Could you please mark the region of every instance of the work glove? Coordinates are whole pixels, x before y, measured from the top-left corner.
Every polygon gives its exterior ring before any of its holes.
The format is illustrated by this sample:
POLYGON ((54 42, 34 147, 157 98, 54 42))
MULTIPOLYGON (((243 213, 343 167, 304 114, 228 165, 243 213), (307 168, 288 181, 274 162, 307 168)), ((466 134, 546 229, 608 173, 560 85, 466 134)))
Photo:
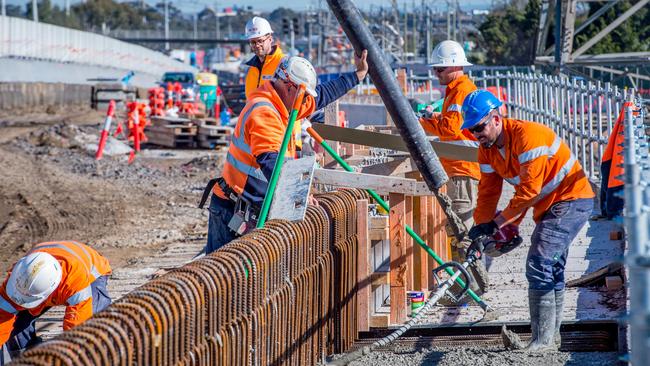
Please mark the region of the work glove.
POLYGON ((466 252, 466 258, 470 259, 472 256, 474 260, 479 259, 480 259, 485 248, 484 245, 485 241, 485 238, 486 237, 482 236, 472 241, 466 252))
POLYGON ((419 111, 419 115, 421 118, 428 119, 432 119, 436 113, 434 110, 433 106, 429 105, 427 105, 427 106, 419 111))
POLYGON ((492 221, 473 226, 469 231, 468 236, 470 240, 475 241, 480 237, 485 236, 491 236, 495 234, 498 230, 498 226, 493 219, 492 221))

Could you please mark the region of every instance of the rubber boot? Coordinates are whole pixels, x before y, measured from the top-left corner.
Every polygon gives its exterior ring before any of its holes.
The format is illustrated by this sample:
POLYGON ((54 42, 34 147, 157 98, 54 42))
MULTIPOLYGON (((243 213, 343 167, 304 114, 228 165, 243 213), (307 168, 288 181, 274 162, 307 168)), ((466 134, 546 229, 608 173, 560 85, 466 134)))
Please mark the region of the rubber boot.
POLYGON ((532 335, 531 341, 524 350, 532 352, 554 351, 557 349, 554 340, 554 336, 556 325, 556 313, 555 290, 535 290, 529 289, 528 293, 532 335))
POLYGON ((563 318, 564 296, 564 290, 556 290, 555 293, 555 324, 554 341, 556 345, 558 350, 560 349, 561 345, 561 335, 560 331, 561 323, 563 318))

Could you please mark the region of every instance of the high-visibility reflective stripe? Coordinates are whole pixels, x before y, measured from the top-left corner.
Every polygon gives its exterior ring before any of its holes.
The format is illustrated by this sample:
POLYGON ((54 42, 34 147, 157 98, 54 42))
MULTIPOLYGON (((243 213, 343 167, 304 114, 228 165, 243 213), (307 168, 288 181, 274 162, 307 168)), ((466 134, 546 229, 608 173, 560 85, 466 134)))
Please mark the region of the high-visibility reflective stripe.
POLYGON ((68 305, 73 306, 78 304, 92 297, 92 290, 90 285, 87 286, 87 287, 83 289, 71 296, 66 301, 68 305))
POLYGON ((90 272, 93 276, 95 280, 101 276, 95 266, 92 260, 92 256, 90 254, 86 249, 84 245, 75 241, 70 242, 74 244, 83 251, 86 256, 88 260, 88 263, 90 263, 90 272))
POLYGON ((53 248, 57 248, 62 249, 66 251, 75 257, 85 266, 86 272, 90 274, 93 278, 93 280, 101 276, 98 271, 94 265, 91 260, 89 260, 90 264, 90 269, 84 261, 78 254, 68 247, 62 244, 48 244, 46 245, 39 245, 34 248, 30 253, 40 249, 53 248))
POLYGON ((12 304, 10 303, 5 299, 1 296, 0 297, 0 310, 2 310, 13 315, 17 314, 18 311, 14 308, 12 304))
POLYGON ((227 155, 227 159, 228 163, 243 174, 247 176, 251 176, 259 180, 266 182, 267 180, 260 169, 256 168, 238 160, 229 152, 227 155))
POLYGON ((561 142, 560 138, 556 136, 551 146, 540 146, 519 154, 518 159, 520 164, 530 161, 542 156, 549 155, 549 158, 555 155, 555 154, 559 149, 561 142))
POLYGON ((519 185, 520 183, 520 177, 518 176, 516 176, 512 178, 504 178, 507 182, 514 186, 519 185))
POLYGON ((462 106, 458 104, 452 104, 448 106, 447 111, 448 112, 461 112, 462 108, 462 106))
POLYGON ((491 165, 487 164, 480 164, 480 171, 483 173, 494 173, 495 171, 492 167, 491 165))
POLYGON ((245 125, 251 112, 256 108, 265 106, 270 107, 275 114, 279 116, 280 115, 276 108, 271 103, 267 102, 257 102, 250 107, 244 114, 240 121, 239 136, 235 136, 235 134, 232 134, 231 139, 232 143, 238 148, 248 154, 252 154, 251 148, 245 141, 245 125))
POLYGON ((463 146, 474 147, 478 148, 479 147, 479 143, 478 141, 468 140, 450 140, 448 141, 442 141, 440 142, 446 143, 463 146))
POLYGON ((560 169, 554 178, 545 185, 542 188, 538 197, 538 201, 542 199, 556 189, 561 184, 577 161, 577 160, 573 154, 571 154, 570 158, 560 169))

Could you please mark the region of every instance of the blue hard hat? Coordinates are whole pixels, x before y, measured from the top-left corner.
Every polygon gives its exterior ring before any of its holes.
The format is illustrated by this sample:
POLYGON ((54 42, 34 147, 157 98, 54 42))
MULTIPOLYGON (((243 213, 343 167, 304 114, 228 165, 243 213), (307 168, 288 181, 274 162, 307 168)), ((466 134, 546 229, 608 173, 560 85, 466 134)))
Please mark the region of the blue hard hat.
POLYGON ((466 96, 463 102, 462 109, 462 113, 464 121, 460 129, 470 128, 478 123, 494 109, 498 108, 503 104, 490 92, 484 89, 480 89, 474 91, 466 96))

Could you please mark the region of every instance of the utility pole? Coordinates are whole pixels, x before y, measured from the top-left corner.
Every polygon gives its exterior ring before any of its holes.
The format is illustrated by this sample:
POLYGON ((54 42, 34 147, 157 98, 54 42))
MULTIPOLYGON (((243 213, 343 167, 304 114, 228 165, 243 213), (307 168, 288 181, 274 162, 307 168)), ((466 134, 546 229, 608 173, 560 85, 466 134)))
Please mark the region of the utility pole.
POLYGON ((70 14, 70 0, 65 0, 65 2, 66 16, 68 16, 69 18, 70 14))
POLYGON ((431 59, 431 55, 432 51, 431 46, 431 10, 429 6, 427 4, 426 11, 426 58, 427 64, 431 64, 432 60, 431 59))
POLYGON ((168 0, 164 0, 164 26, 165 46, 165 50, 168 51, 170 50, 170 45, 168 41, 169 37, 169 19, 168 0))
POLYGON ((6 0, 1 0, 1 14, 2 16, 6 16, 6 0))
POLYGON ((34 22, 38 22, 39 21, 38 12, 38 4, 37 0, 32 0, 32 6, 33 20, 34 22))
POLYGON ((219 9, 217 0, 216 2, 215 0, 215 11, 214 9, 215 17, 216 35, 216 39, 220 39, 220 29, 219 16, 218 9, 219 9))
POLYGON ((294 48, 294 44, 295 32, 293 19, 290 19, 289 25, 290 37, 290 47, 292 51, 294 48))
POLYGON ((194 51, 196 51, 198 47, 198 45, 196 42, 197 38, 198 40, 198 34, 197 36, 198 30, 198 23, 198 14, 194 13, 196 14, 193 14, 193 39, 195 40, 194 47, 194 51))

